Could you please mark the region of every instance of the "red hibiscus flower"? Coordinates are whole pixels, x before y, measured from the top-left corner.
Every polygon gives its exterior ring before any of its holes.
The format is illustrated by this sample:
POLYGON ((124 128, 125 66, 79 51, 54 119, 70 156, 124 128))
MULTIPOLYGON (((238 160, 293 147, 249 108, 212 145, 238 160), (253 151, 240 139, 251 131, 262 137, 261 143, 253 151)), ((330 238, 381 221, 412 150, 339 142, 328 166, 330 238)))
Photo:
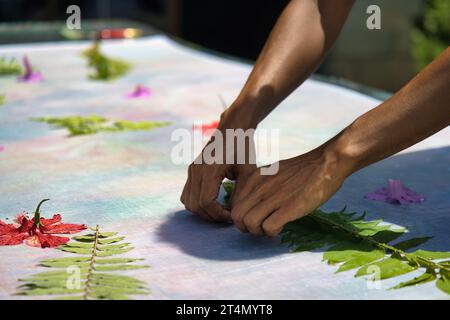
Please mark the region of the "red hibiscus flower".
POLYGON ((56 214, 50 219, 40 218, 40 207, 42 203, 50 199, 44 199, 39 203, 32 219, 28 218, 25 212, 18 216, 15 224, 8 224, 0 220, 0 245, 16 245, 24 242, 30 246, 46 248, 47 247, 56 247, 66 243, 70 240, 68 237, 56 236, 51 234, 71 234, 79 232, 87 228, 84 224, 80 225, 76 224, 66 224, 61 222, 61 215, 56 214))

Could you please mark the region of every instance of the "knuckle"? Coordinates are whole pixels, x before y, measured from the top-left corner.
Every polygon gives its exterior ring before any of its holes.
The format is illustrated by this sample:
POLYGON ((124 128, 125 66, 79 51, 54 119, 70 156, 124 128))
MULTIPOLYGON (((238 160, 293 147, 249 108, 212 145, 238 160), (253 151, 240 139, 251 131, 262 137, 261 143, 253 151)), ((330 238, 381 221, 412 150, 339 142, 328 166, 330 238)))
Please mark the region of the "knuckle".
POLYGON ((264 222, 262 226, 262 228, 265 234, 271 237, 275 236, 278 234, 278 230, 277 225, 276 227, 273 223, 265 222, 264 222))
POLYGON ((258 221, 253 218, 244 218, 244 223, 250 233, 256 236, 262 235, 263 233, 258 221))
POLYGON ((210 203, 211 203, 208 199, 202 198, 199 201, 198 206, 203 209, 206 209, 210 207, 210 203))
POLYGON ((231 219, 232 219, 234 223, 240 223, 242 219, 241 220, 241 216, 238 210, 235 209, 231 211, 231 219))
POLYGON ((252 216, 248 215, 243 218, 243 223, 249 230, 253 230, 256 229, 257 225, 257 222, 252 216))
POLYGON ((198 214, 201 213, 201 210, 199 206, 197 205, 199 204, 194 204, 190 206, 190 210, 194 213, 198 214))

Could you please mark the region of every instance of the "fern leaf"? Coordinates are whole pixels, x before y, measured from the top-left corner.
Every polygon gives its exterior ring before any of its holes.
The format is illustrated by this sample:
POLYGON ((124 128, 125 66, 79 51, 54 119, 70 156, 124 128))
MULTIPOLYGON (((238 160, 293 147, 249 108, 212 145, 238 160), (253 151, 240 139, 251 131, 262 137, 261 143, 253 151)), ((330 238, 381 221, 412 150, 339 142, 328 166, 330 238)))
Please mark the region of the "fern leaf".
POLYGON ((148 268, 149 266, 135 263, 145 259, 135 258, 109 258, 109 256, 122 254, 130 251, 134 248, 127 242, 122 242, 126 237, 118 236, 116 232, 100 232, 97 226, 94 233, 71 238, 75 240, 57 248, 63 251, 78 255, 74 257, 68 257, 42 260, 39 265, 43 267, 58 269, 46 272, 41 272, 18 281, 24 283, 18 287, 18 294, 30 296, 45 295, 61 295, 58 299, 82 300, 93 299, 130 299, 129 295, 145 294, 149 293, 144 282, 129 276, 116 274, 111 272, 148 268))
POLYGON ((87 59, 88 66, 92 68, 93 72, 89 76, 90 79, 97 80, 101 80, 106 81, 115 79, 129 72, 132 67, 133 66, 129 63, 120 59, 112 58, 105 56, 100 50, 100 42, 96 41, 91 48, 83 52, 83 56, 87 59))

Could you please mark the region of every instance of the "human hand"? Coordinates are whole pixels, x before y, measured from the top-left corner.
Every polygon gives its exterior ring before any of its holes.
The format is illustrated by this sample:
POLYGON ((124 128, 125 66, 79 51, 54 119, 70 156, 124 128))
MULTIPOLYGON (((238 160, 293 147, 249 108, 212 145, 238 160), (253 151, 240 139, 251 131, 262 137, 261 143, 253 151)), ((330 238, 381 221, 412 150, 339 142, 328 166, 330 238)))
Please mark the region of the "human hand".
POLYGON ((261 175, 260 170, 256 170, 246 179, 245 184, 236 185, 234 193, 231 199, 231 217, 237 228, 244 232, 249 232, 255 235, 262 235, 275 236, 280 232, 285 224, 310 213, 324 203, 338 190, 345 179, 352 170, 346 161, 341 161, 336 153, 326 148, 322 147, 297 157, 280 161, 278 174, 272 175, 261 175))
MULTIPOLYGON (((230 211, 224 208, 221 204, 216 201, 223 179, 226 178, 238 181, 245 181, 245 177, 248 176, 256 169, 254 157, 254 144, 252 135, 246 140, 245 145, 244 156, 245 160, 243 164, 239 164, 236 157, 238 153, 236 149, 237 144, 233 143, 232 145, 227 143, 226 129, 241 129, 246 130, 252 126, 247 123, 242 123, 238 120, 246 118, 231 115, 225 111, 221 118, 218 128, 213 135, 196 160, 188 167, 188 178, 184 187, 180 200, 185 205, 186 209, 208 221, 224 222, 226 221, 231 222, 231 216, 230 211), (222 143, 217 145, 213 152, 211 152, 217 139, 222 139, 222 143), (211 153, 218 162, 210 163, 211 153), (232 154, 232 161, 227 161, 227 154, 232 154)), ((237 182, 238 187, 241 183, 237 182)))

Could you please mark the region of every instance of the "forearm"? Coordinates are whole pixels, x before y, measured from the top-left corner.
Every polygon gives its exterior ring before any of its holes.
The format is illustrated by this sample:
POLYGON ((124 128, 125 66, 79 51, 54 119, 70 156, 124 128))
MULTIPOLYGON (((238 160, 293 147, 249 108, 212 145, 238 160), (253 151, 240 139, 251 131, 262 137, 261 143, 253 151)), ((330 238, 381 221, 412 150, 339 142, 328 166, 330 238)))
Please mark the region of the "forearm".
POLYGON ((338 155, 345 164, 349 174, 377 161, 381 160, 414 144, 450 125, 450 47, 398 92, 384 103, 361 116, 329 143, 331 149, 338 150, 338 155))
POLYGON ((244 118, 248 122, 248 126, 253 127, 264 118, 284 99, 307 78, 318 66, 337 37, 353 4, 354 0, 292 0, 282 13, 270 35, 244 87, 236 100, 225 114, 228 114, 229 122, 240 121, 244 118))

